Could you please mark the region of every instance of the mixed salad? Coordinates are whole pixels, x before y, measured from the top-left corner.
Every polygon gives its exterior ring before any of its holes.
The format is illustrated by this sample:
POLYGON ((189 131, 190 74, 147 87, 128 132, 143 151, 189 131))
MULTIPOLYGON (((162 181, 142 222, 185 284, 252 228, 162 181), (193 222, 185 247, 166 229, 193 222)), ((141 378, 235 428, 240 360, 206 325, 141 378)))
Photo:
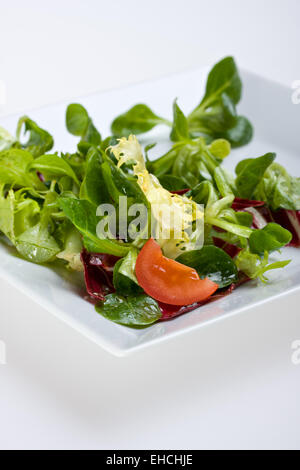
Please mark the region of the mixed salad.
POLYGON ((69 104, 66 113, 67 130, 79 139, 76 153, 51 153, 54 143, 52 135, 26 116, 19 119, 15 137, 0 127, 0 231, 3 241, 12 245, 24 259, 39 264, 60 263, 67 269, 84 273, 87 296, 101 315, 117 323, 137 328, 170 319, 230 293, 241 284, 251 279, 267 282, 267 271, 285 267, 291 260, 269 262, 269 254, 287 245, 300 247, 300 178, 293 177, 277 162, 275 153, 241 160, 232 174, 223 167, 223 160, 229 156, 232 149, 248 144, 253 136, 253 127, 247 118, 238 114, 237 108, 242 92, 242 84, 234 59, 229 56, 215 65, 209 74, 203 98, 190 114, 186 115, 174 100, 172 122, 158 115, 145 104, 138 104, 116 118, 111 125, 111 136, 103 139, 85 108, 79 104, 69 104), (170 128, 170 150, 155 161, 148 158, 153 144, 143 150, 136 136, 148 132, 159 124, 170 128), (135 209, 137 205, 146 208, 146 223, 142 224, 135 209), (179 226, 170 222, 175 218, 179 226), (98 227, 106 231, 105 237, 98 227))

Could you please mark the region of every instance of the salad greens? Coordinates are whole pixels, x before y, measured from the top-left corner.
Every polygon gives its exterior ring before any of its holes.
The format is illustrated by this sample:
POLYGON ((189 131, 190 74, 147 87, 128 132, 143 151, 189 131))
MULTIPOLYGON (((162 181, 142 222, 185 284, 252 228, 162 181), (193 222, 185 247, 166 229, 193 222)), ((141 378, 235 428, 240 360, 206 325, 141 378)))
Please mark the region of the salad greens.
POLYGON ((18 123, 16 134, 16 140, 18 144, 21 148, 27 149, 35 157, 42 155, 48 151, 52 149, 54 142, 52 136, 45 130, 41 128, 33 121, 29 117, 25 116, 21 117, 18 123), (20 140, 23 127, 25 134, 29 134, 29 137, 26 143, 21 144, 20 140))
POLYGON ((158 115, 145 104, 138 104, 114 119, 111 126, 112 136, 103 139, 85 108, 81 104, 71 103, 66 110, 66 126, 68 131, 79 139, 76 151, 62 153, 53 151, 54 141, 50 133, 27 116, 19 119, 15 136, 0 127, 0 231, 5 241, 14 246, 21 257, 37 264, 60 263, 70 270, 83 271, 88 295, 96 304, 97 312, 106 318, 125 326, 145 327, 159 320, 168 319, 228 293, 246 279, 258 279, 267 283, 266 271, 285 267, 290 261, 269 261, 270 254, 289 244, 300 247, 300 178, 291 176, 275 159, 276 153, 241 160, 232 175, 222 164, 233 148, 247 144, 252 139, 253 129, 247 118, 238 114, 237 108, 242 94, 242 82, 233 57, 227 57, 214 66, 208 76, 204 94, 198 105, 187 115, 174 99, 172 121, 158 115), (169 305, 148 294, 147 274, 141 265, 141 254, 151 239, 157 240, 148 262, 158 269, 174 298, 169 305), (154 161, 148 155, 155 144, 149 145, 143 150, 135 136, 149 131, 159 124, 170 128, 170 149, 154 161), (216 287, 191 306, 176 305, 176 292, 181 290, 180 280, 186 275, 197 282, 197 289, 216 287), (142 223, 138 213, 142 205, 147 211, 146 224, 142 223), (180 231, 170 223, 175 218, 180 224, 180 231), (197 245, 199 239, 203 240, 203 247, 197 245), (167 217, 166 206, 172 217, 167 217), (112 205, 116 213, 109 212, 112 205))
POLYGON ((259 278, 262 282, 266 283, 268 280, 265 275, 266 272, 274 269, 283 268, 289 264, 291 260, 273 262, 269 264, 269 259, 268 254, 266 251, 263 258, 257 255, 246 249, 240 252, 237 256, 236 261, 237 268, 240 270, 251 279, 259 278))
POLYGON ((144 294, 128 295, 125 297, 114 293, 106 296, 105 302, 97 305, 96 310, 107 319, 126 326, 137 327, 149 326, 158 320, 162 317, 162 313, 156 301, 150 297, 144 294))
POLYGON ((291 177, 283 167, 277 163, 273 163, 268 168, 260 180, 254 193, 255 197, 266 202, 272 210, 282 209, 299 210, 300 204, 300 177, 291 177))
POLYGON ((61 209, 62 209, 65 216, 71 221, 81 234, 83 238, 83 243, 86 249, 91 252, 111 254, 117 256, 124 256, 129 251, 130 247, 126 246, 126 244, 118 242, 117 240, 105 239, 100 239, 97 235, 96 230, 98 222, 98 218, 96 214, 97 207, 92 204, 88 201, 84 199, 80 199, 63 193, 59 199, 58 204, 61 209))
POLYGON ((261 157, 254 159, 250 159, 244 160, 238 165, 236 169, 237 177, 235 182, 237 190, 238 195, 243 198, 250 199, 254 192, 258 184, 263 177, 267 169, 274 160, 276 156, 274 153, 269 153, 261 157))
POLYGON ((81 137, 81 139, 78 145, 78 149, 84 153, 86 153, 91 146, 98 146, 101 142, 101 136, 96 128, 93 123, 87 112, 83 106, 79 104, 70 104, 67 109, 66 114, 66 126, 69 132, 74 135, 81 137))
POLYGON ((137 258, 139 252, 136 248, 132 248, 125 257, 118 260, 114 267, 113 276, 113 283, 116 291, 123 295, 134 294, 143 292, 142 288, 139 285, 135 273, 135 266, 137 258))
POLYGON ((143 104, 138 104, 125 113, 117 117, 113 122, 111 126, 112 134, 118 136, 123 136, 128 137, 132 134, 136 135, 144 133, 149 131, 159 124, 171 125, 170 121, 167 120, 156 115, 147 105, 143 104))

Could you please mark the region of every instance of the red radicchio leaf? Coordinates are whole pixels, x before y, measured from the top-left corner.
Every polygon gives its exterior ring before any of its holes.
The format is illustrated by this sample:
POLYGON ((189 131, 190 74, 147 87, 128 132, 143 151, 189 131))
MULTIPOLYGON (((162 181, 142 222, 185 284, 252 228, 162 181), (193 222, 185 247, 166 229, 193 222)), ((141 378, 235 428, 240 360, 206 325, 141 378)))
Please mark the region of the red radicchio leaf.
POLYGON ((241 250, 242 249, 232 244, 226 242, 221 239, 214 237, 213 236, 214 245, 223 250, 232 258, 235 258, 241 250))
POLYGON ((187 189, 181 189, 183 190, 171 191, 169 191, 173 194, 182 195, 184 195, 189 191, 191 190, 187 189))
POLYGON ((249 278, 244 275, 240 277, 239 282, 231 284, 227 289, 217 292, 210 297, 204 301, 195 303, 193 305, 185 306, 176 306, 162 303, 158 301, 158 303, 162 313, 162 316, 159 321, 164 321, 169 320, 176 317, 194 310, 203 305, 213 302, 222 298, 232 293, 236 288, 250 280, 249 278))
POLYGON ((233 201, 232 207, 235 211, 240 212, 247 212, 251 214, 253 218, 252 228, 256 229, 260 229, 264 227, 268 223, 270 218, 269 209, 265 206, 265 202, 261 201, 251 200, 239 198, 235 198, 234 203, 233 201))
POLYGON ((84 273, 86 288, 89 295, 93 299, 103 301, 106 295, 115 291, 112 280, 113 274, 113 267, 119 258, 111 255, 89 253, 84 250, 81 254, 81 258, 84 268, 84 273))
POLYGON ((261 207, 265 205, 265 202, 263 201, 250 200, 241 198, 235 198, 232 205, 232 208, 237 211, 241 211, 244 209, 251 207, 261 207))
POLYGON ((300 247, 300 211, 289 210, 283 209, 271 212, 272 221, 273 221, 279 224, 283 227, 288 230, 292 233, 292 239, 288 246, 296 247, 300 247))
MULTIPOLYGON (((225 241, 217 237, 213 237, 213 239, 214 245, 223 250, 232 258, 236 258, 235 257, 241 250, 240 248, 235 245, 228 243, 225 241)), ((218 227, 214 226, 214 229, 216 232, 225 233, 225 230, 218 227)))
POLYGON ((40 180, 40 181, 44 183, 45 182, 45 178, 42 173, 41 174, 38 170, 37 172, 37 175, 40 180))
POLYGON ((112 273, 115 265, 116 263, 120 258, 112 255, 107 254, 95 253, 90 253, 89 264, 93 266, 100 266, 108 273, 112 273))

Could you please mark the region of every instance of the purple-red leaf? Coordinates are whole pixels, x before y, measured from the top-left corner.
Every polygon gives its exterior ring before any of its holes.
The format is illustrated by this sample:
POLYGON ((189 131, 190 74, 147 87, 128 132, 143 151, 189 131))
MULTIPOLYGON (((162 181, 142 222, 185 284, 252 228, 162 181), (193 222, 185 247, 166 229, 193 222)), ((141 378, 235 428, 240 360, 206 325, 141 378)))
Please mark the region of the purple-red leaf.
POLYGON ((263 201, 250 200, 241 198, 235 198, 233 204, 232 203, 232 208, 237 211, 241 211, 244 209, 251 207, 261 207, 265 205, 265 202, 263 201))
POLYGON ((37 170, 37 175, 41 182, 44 183, 45 182, 45 178, 44 178, 43 174, 38 171, 37 170))
POLYGON ((103 301, 106 295, 115 291, 112 280, 113 274, 113 270, 115 263, 120 259, 112 255, 89 253, 84 250, 81 254, 81 258, 84 268, 84 273, 86 288, 87 292, 93 299, 103 301))
POLYGON ((173 194, 182 195, 185 195, 188 191, 189 193, 190 189, 181 189, 183 190, 171 191, 169 191, 173 194))
POLYGON ((223 250, 232 258, 235 258, 241 250, 238 246, 228 243, 221 239, 214 237, 213 236, 214 245, 223 250))
POLYGON ((299 211, 281 209, 277 211, 273 211, 271 213, 273 221, 279 224, 283 227, 288 230, 292 233, 292 239, 288 246, 300 247, 300 211, 299 211))

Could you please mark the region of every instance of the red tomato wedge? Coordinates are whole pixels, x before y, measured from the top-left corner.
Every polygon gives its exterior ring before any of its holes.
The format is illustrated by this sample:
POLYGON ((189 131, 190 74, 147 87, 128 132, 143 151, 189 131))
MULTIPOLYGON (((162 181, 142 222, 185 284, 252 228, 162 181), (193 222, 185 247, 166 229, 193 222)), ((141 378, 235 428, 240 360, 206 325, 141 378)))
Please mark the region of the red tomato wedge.
POLYGON ((180 306, 185 305, 190 305, 196 302, 202 301, 208 298, 218 289, 218 285, 207 278, 201 280, 198 273, 193 269, 163 256, 162 251, 159 245, 155 240, 151 238, 146 243, 137 257, 136 266, 136 274, 138 282, 147 294, 156 300, 167 304, 180 306))

